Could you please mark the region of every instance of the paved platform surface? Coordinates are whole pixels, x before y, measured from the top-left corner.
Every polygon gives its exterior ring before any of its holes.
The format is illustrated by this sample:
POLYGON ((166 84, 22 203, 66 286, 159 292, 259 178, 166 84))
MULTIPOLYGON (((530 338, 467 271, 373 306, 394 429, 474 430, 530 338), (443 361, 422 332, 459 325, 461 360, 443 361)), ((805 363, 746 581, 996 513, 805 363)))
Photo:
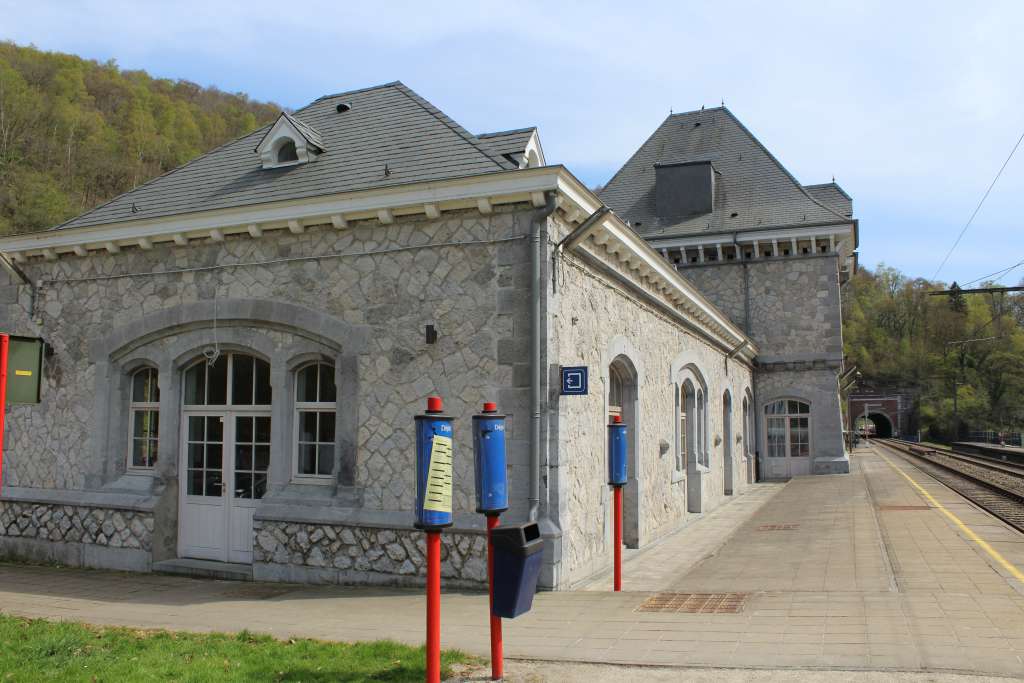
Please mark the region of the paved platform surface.
MULTIPOLYGON (((895 455, 870 448, 854 452, 851 474, 796 478, 783 487, 751 494, 744 512, 744 496, 722 509, 712 534, 727 540, 714 551, 697 524, 632 559, 626 567, 638 577, 625 593, 586 591, 539 594, 533 612, 505 624, 508 657, 643 665, 956 672, 1024 677, 1024 573, 1024 537, 975 507, 895 455), (741 611, 729 615, 636 611, 658 591, 746 593, 741 611), (721 520, 731 516, 736 526, 729 530, 721 520), (690 564, 686 552, 704 558, 690 564)), ((237 583, 81 570, 0 565, 0 608, 9 613, 109 624, 202 631, 235 631, 245 628, 274 635, 359 640, 387 637, 414 643, 423 641, 424 602, 420 591, 237 583)), ((443 646, 487 654, 486 597, 477 593, 450 593, 443 598, 443 646)))

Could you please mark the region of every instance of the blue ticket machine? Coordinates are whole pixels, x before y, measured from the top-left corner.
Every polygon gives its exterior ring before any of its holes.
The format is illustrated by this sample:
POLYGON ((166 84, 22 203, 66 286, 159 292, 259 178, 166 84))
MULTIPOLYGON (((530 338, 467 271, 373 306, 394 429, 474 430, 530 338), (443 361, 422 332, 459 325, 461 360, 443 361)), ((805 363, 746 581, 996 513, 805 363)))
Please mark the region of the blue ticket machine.
POLYGON ((627 460, 628 454, 627 425, 622 423, 620 416, 615 415, 612 422, 608 425, 608 454, 609 484, 613 486, 624 486, 627 482, 627 460))
POLYGON ((508 488, 506 462, 506 443, 505 416, 497 414, 496 403, 488 402, 483 404, 483 412, 472 417, 474 445, 475 479, 477 498, 477 512, 487 515, 497 515, 508 509, 508 488))
POLYGON ((415 416, 417 461, 416 519, 414 527, 430 531, 452 526, 452 477, 453 437, 452 418, 443 414, 442 400, 438 397, 428 397, 426 413, 415 416))

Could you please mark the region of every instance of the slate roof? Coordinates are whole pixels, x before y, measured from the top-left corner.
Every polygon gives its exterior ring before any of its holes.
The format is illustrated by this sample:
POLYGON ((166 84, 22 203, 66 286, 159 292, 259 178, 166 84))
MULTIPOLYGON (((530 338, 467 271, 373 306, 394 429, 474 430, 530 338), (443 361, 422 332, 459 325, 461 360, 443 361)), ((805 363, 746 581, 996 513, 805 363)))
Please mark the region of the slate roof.
POLYGON ((511 135, 484 143, 399 81, 378 86, 322 97, 291 115, 305 134, 319 137, 323 153, 310 163, 264 170, 254 149, 273 124, 226 144, 183 165, 53 229, 65 229, 264 203, 483 174, 518 168, 494 149, 497 143, 512 144, 511 135), (342 102, 351 103, 351 110, 340 114, 335 107, 342 102))
POLYGON ((813 198, 835 211, 844 215, 852 217, 853 213, 852 204, 852 198, 835 182, 812 185, 807 185, 803 187, 813 198))
POLYGON ((761 229, 792 225, 849 222, 849 218, 834 208, 834 202, 812 196, 744 126, 726 107, 670 115, 615 175, 599 193, 600 198, 645 237, 654 238, 761 229), (655 208, 655 165, 689 161, 710 161, 715 171, 716 188, 712 212, 678 222, 659 220, 655 208))
POLYGON ((492 153, 514 159, 518 163, 525 152, 528 142, 536 131, 536 127, 518 129, 484 134, 480 134, 478 137, 483 145, 492 151, 492 153))

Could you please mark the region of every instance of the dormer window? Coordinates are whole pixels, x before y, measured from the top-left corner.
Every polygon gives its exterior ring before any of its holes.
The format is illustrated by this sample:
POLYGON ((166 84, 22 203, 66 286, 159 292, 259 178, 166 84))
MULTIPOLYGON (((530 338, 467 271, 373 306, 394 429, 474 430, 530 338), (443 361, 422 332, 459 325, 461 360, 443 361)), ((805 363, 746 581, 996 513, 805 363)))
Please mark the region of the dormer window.
POLYGON ((255 151, 260 156, 262 167, 268 169, 297 165, 314 161, 324 150, 322 139, 320 133, 304 122, 286 113, 282 113, 278 119, 261 140, 255 151))
POLYGON ((295 141, 285 137, 279 144, 277 155, 277 163, 282 164, 299 161, 295 141))

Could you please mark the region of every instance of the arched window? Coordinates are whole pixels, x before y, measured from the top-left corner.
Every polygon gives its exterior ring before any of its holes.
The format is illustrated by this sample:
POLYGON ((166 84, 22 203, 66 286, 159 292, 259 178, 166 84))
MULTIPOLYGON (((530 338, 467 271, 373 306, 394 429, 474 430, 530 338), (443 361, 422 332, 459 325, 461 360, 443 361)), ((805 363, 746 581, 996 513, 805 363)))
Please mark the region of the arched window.
POLYGON ((694 420, 696 396, 694 388, 690 380, 685 380, 680 388, 679 397, 679 406, 678 445, 675 466, 677 472, 684 471, 688 458, 692 457, 691 449, 695 447, 696 441, 694 433, 696 420, 694 420))
POLYGON ((743 422, 742 427, 743 453, 749 457, 753 452, 753 448, 751 442, 751 435, 750 412, 748 399, 745 396, 742 403, 742 416, 743 422))
POLYGON ((708 420, 707 414, 706 397, 702 390, 698 389, 696 396, 696 409, 695 418, 697 423, 695 448, 697 449, 698 461, 703 467, 709 467, 709 456, 707 444, 708 420))
POLYGON ((766 454, 768 458, 796 457, 801 458, 810 456, 810 416, 809 404, 800 400, 780 399, 770 403, 765 407, 766 419, 766 454))
POLYGON ((296 475, 302 477, 319 477, 328 478, 333 474, 335 454, 335 430, 337 403, 337 395, 334 366, 327 363, 319 362, 304 366, 297 372, 295 408, 296 475))
POLYGON ((159 431, 159 388, 157 370, 151 367, 145 367, 138 370, 132 375, 131 384, 130 412, 131 434, 131 449, 129 466, 133 468, 152 468, 157 460, 159 431))
POLYGON ((624 387, 624 379, 614 363, 609 368, 609 416, 610 422, 616 416, 623 417, 624 387))
POLYGON ((277 163, 284 163, 298 161, 298 156, 295 142, 291 139, 287 139, 278 147, 277 156, 277 163))

